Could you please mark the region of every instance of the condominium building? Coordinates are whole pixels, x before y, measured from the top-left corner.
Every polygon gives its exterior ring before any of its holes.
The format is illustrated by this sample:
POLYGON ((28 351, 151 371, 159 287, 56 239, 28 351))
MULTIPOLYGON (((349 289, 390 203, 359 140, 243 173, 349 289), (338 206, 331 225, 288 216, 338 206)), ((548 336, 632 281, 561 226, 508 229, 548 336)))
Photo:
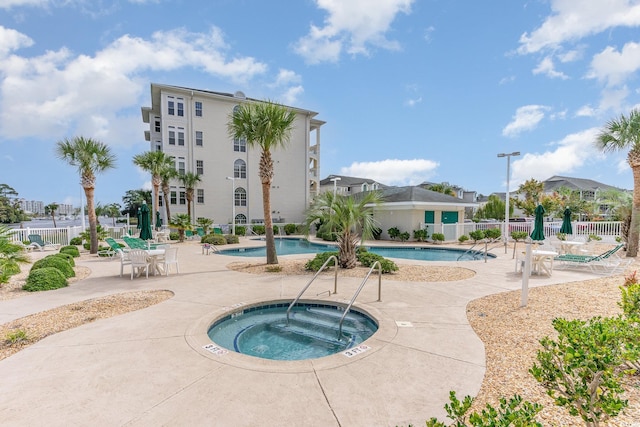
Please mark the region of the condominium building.
MULTIPOLYGON (((160 150, 173 157, 178 173, 192 172, 201 176, 201 182, 197 185, 191 213, 192 218, 208 218, 219 224, 230 224, 235 214, 235 224, 261 224, 264 220, 262 187, 258 172, 261 152, 260 147, 250 147, 245 140, 235 140, 228 135, 227 124, 235 108, 244 103, 261 101, 246 97, 242 92, 226 93, 151 83, 151 107, 142 107, 143 122, 149 124, 149 130, 145 132, 145 139, 150 142, 150 150, 160 150)), ((301 222, 304 218, 304 212, 319 189, 320 147, 320 128, 325 122, 316 119, 317 112, 287 106, 296 115, 290 139, 284 148, 277 148, 272 151, 274 166, 270 205, 274 222, 301 222)), ((171 185, 170 194, 161 194, 161 203, 170 203, 171 214, 187 213, 186 191, 176 179, 171 185)), ((166 212, 161 208, 162 217, 166 212)))

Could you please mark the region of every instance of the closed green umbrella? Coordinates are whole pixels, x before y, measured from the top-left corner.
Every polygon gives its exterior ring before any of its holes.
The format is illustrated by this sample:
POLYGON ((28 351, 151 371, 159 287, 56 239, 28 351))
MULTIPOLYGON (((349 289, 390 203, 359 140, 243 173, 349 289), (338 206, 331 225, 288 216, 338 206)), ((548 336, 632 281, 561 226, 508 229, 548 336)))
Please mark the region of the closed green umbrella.
POLYGON ((571 235, 573 234, 571 220, 571 210, 567 207, 564 211, 563 216, 563 220, 562 225, 560 229, 560 233, 562 233, 571 235))
POLYGON ((535 214, 534 227, 533 231, 530 236, 532 240, 537 241, 541 241, 545 239, 544 230, 544 219, 543 219, 545 211, 542 205, 538 205, 535 210, 535 214))
POLYGON ((140 228, 141 230, 140 235, 140 239, 147 240, 151 240, 153 237, 152 232, 150 211, 146 203, 143 203, 140 210, 141 214, 141 223, 140 228))
POLYGON ((136 217, 137 215, 137 229, 141 229, 141 225, 142 219, 141 214, 141 210, 140 206, 137 210, 136 217))
POLYGON ((157 229, 161 228, 162 226, 162 220, 160 216, 160 212, 158 210, 156 213, 156 221, 155 225, 157 229))

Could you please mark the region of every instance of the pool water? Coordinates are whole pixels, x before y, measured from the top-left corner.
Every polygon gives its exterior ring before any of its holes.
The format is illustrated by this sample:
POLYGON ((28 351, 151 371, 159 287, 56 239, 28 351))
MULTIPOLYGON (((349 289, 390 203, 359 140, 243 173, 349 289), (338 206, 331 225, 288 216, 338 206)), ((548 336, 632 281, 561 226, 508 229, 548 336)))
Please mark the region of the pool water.
MULTIPOLYGON (((483 259, 484 253, 477 251, 470 251, 466 249, 421 247, 379 247, 367 247, 368 251, 372 252, 387 258, 396 258, 429 261, 459 261, 478 260, 483 259)), ((313 243, 303 239, 276 239, 276 251, 278 255, 305 254, 311 254, 329 251, 338 251, 337 246, 333 245, 313 243)), ((219 253, 225 255, 249 257, 261 257, 266 256, 266 247, 232 249, 227 249, 219 251, 219 253)), ((496 255, 488 254, 488 257, 492 258, 496 255)))
POLYGON ((290 312, 290 319, 287 325, 286 312, 290 302, 286 302, 248 308, 225 317, 215 322, 208 331, 209 338, 218 345, 232 351, 260 358, 275 360, 302 360, 318 358, 341 352, 360 344, 371 336, 378 328, 377 323, 364 313, 351 309, 344 319, 341 336, 339 337, 339 321, 344 312, 342 307, 321 303, 297 303, 290 312))

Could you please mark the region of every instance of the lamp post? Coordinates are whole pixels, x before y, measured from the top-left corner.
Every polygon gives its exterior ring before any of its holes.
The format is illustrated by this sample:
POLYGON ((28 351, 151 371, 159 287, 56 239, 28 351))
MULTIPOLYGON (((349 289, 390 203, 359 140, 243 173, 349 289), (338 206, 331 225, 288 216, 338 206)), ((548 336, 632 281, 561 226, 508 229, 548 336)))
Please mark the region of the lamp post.
POLYGON ((337 192, 337 181, 339 181, 342 179, 339 177, 334 177, 329 180, 333 182, 333 193, 334 199, 335 199, 337 192))
POLYGON ((232 235, 235 235, 235 177, 226 177, 226 180, 231 180, 232 182, 232 235))
POLYGON ((507 157, 507 169, 506 182, 505 205, 505 216, 504 237, 504 241, 505 255, 507 252, 508 231, 509 217, 509 207, 510 199, 509 195, 510 191, 509 187, 510 175, 510 158, 513 156, 519 156, 521 152, 514 152, 510 153, 500 153, 496 156, 500 158, 507 157))

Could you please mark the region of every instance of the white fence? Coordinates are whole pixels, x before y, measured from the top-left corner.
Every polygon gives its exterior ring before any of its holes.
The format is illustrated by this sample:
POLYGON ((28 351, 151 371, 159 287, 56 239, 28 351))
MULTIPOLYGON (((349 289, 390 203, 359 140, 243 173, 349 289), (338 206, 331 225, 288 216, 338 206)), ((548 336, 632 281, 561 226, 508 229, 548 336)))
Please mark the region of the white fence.
MULTIPOLYGON (((576 239, 586 239, 591 235, 595 235, 601 238, 603 242, 614 243, 617 237, 621 235, 621 222, 617 221, 599 221, 595 222, 579 221, 574 221, 572 224, 573 233, 571 238, 576 239)), ((464 222, 466 223, 444 224, 423 224, 423 228, 427 229, 430 236, 434 233, 441 233, 445 235, 445 241, 457 241, 461 235, 469 235, 469 233, 479 229, 483 230, 491 228, 500 228, 504 236, 505 228, 504 222, 482 223, 464 222)), ((530 235, 533 230, 533 221, 529 222, 510 222, 508 225, 508 235, 515 231, 523 231, 530 235)), ((559 233, 562 223, 561 221, 544 222, 544 233, 546 237, 554 236, 559 233)))
POLYGON ((79 235, 82 231, 82 226, 75 226, 73 227, 51 228, 20 228, 12 229, 13 233, 12 236, 15 241, 29 242, 28 235, 40 235, 43 241, 63 245, 68 245, 71 239, 79 235))

